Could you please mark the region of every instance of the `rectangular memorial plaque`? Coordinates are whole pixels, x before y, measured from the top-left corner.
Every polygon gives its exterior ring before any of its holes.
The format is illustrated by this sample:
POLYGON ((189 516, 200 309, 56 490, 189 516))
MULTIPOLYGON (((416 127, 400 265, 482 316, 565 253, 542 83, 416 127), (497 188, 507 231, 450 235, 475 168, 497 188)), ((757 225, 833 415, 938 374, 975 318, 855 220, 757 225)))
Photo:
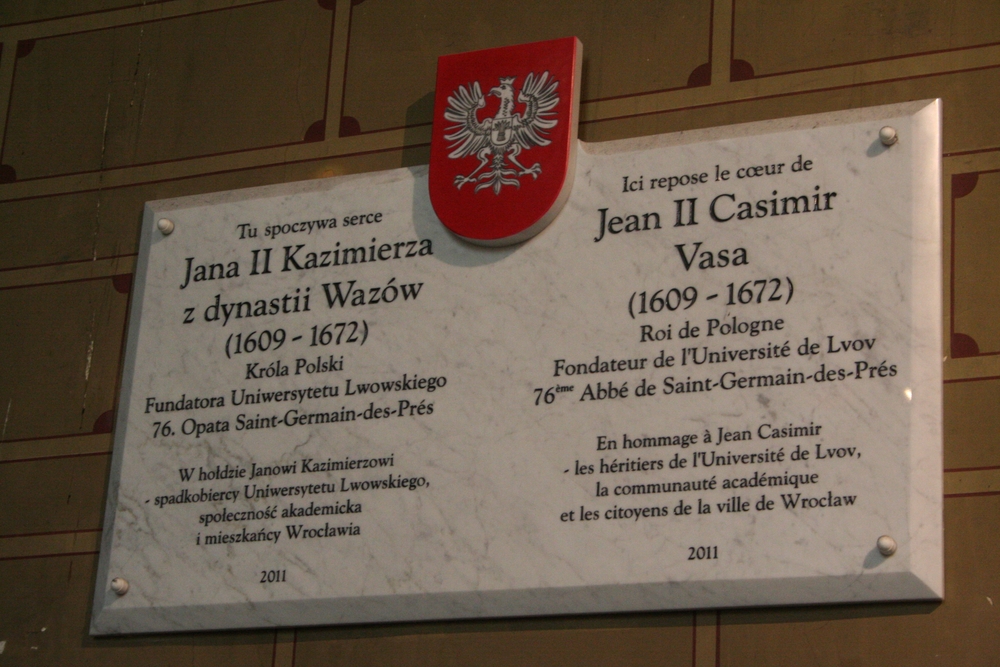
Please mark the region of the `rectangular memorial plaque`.
POLYGON ((513 248, 481 248, 459 241, 441 226, 428 202, 427 169, 421 167, 147 203, 144 216, 92 627, 94 634, 754 605, 928 599, 942 597, 940 103, 923 102, 579 146, 574 189, 564 210, 542 234, 513 248), (878 137, 883 125, 896 129, 899 141, 888 147, 878 137), (875 547, 880 536, 890 536, 897 550, 887 557, 875 547), (124 595, 111 590, 114 578, 129 582, 124 595), (157 229, 161 218, 175 223, 169 236, 157 229))

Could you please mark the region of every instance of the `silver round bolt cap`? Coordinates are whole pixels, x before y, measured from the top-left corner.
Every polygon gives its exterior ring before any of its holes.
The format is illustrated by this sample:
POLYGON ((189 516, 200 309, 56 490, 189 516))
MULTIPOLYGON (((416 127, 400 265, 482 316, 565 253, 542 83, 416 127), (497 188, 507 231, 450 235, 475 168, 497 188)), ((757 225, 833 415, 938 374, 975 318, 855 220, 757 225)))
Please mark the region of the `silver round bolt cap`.
POLYGON ((882 555, 886 557, 892 556, 897 551, 897 543, 893 538, 887 535, 881 535, 877 541, 877 548, 882 555))
POLYGON ((110 582, 110 587, 113 592, 120 596, 126 594, 129 588, 129 584, 127 580, 123 578, 117 577, 110 582))
POLYGON ((898 141, 898 136, 896 130, 888 126, 880 128, 879 135, 880 140, 885 146, 890 146, 894 144, 898 141))
POLYGON ((157 221, 157 228, 163 235, 167 235, 171 234, 174 230, 175 225, 170 219, 162 218, 157 221))

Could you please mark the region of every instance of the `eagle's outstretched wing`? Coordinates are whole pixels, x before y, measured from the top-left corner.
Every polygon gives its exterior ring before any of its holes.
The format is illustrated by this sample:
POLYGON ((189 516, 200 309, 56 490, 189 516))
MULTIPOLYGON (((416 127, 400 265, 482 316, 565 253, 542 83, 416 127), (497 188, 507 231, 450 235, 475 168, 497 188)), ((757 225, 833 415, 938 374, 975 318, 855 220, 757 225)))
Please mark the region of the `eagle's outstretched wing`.
POLYGON ((558 81, 549 79, 549 72, 547 71, 537 78, 530 72, 525 79, 517 100, 526 105, 526 109, 514 126, 514 141, 526 149, 536 146, 545 146, 551 143, 546 136, 548 131, 557 125, 556 114, 553 110, 559 103, 559 96, 557 95, 558 81))
POLYGON ((448 128, 449 134, 445 134, 445 140, 451 142, 449 158, 461 158, 477 153, 482 149, 490 145, 491 118, 481 122, 477 119, 477 112, 485 106, 486 102, 478 82, 473 82, 469 88, 460 85, 453 95, 448 97, 448 106, 444 113, 445 119, 456 124, 448 128))

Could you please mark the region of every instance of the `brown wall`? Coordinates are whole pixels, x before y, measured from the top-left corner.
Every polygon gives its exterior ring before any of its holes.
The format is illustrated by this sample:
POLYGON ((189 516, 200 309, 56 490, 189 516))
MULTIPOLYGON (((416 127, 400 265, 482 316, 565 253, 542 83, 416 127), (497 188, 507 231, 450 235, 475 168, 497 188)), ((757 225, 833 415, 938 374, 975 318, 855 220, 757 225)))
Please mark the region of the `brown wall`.
POLYGON ((270 666, 367 665, 993 665, 1000 662, 1000 298, 996 257, 1000 249, 1000 4, 995 0, 588 0, 477 2, 449 0, 8 0, 0 5, 0 435, 0 665, 270 666), (944 99, 945 379, 945 603, 902 604, 330 628, 94 640, 87 633, 111 442, 110 433, 141 211, 146 200, 426 163, 436 56, 446 53, 569 35, 581 37, 585 54, 581 138, 596 141, 932 97, 944 99))

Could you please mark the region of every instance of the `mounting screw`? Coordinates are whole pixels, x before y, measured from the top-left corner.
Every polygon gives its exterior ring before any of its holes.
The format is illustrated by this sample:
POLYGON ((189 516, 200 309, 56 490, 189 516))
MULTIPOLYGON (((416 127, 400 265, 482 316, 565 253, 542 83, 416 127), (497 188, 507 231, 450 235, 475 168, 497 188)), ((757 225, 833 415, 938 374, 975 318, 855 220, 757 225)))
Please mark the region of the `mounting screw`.
POLYGON ((157 228, 163 235, 167 235, 171 234, 174 230, 175 225, 170 219, 162 218, 157 221, 157 228))
POLYGON ((885 146, 890 146, 894 144, 898 141, 898 136, 896 130, 888 126, 880 128, 879 135, 880 140, 885 146))
POLYGON ((897 543, 893 538, 887 535, 883 535, 878 538, 877 543, 877 547, 879 551, 883 556, 888 557, 892 556, 897 551, 897 543))
POLYGON ((129 584, 127 580, 123 578, 117 577, 110 582, 110 589, 119 596, 123 596, 128 592, 129 584))

